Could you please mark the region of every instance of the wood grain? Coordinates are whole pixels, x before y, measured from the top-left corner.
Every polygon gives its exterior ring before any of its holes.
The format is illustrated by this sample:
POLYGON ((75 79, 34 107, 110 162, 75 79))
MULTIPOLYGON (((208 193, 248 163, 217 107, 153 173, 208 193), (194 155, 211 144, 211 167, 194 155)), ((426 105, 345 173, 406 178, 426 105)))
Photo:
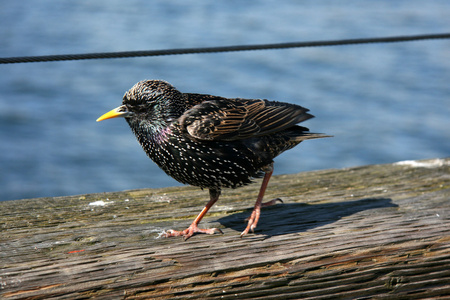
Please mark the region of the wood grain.
POLYGON ((273 177, 265 199, 281 197, 285 203, 264 208, 256 232, 241 239, 238 234, 245 228, 244 219, 249 216, 259 188, 258 183, 235 190, 225 190, 221 198, 201 224, 205 227, 217 227, 223 229, 224 235, 196 235, 185 242, 180 238, 157 238, 166 229, 185 229, 207 201, 208 193, 192 187, 137 190, 109 193, 0 202, 0 294, 3 299, 244 299, 414 299, 450 297, 450 158, 396 164, 367 166, 338 170, 326 170, 273 177))

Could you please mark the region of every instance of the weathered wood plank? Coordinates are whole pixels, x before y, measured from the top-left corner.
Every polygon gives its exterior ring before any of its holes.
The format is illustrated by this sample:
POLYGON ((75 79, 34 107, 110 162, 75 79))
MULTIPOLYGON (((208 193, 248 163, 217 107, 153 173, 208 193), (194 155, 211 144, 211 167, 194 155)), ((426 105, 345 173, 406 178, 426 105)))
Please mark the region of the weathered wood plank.
POLYGON ((80 299, 94 297, 108 299, 139 299, 150 298, 183 299, 213 298, 230 299, 258 298, 271 299, 352 299, 356 298, 403 299, 438 298, 450 295, 450 158, 400 164, 367 166, 340 170, 327 170, 274 177, 269 186, 266 198, 282 197, 285 203, 264 209, 256 232, 241 239, 238 234, 245 228, 244 219, 249 215, 259 188, 257 184, 234 190, 227 190, 202 223, 205 227, 220 227, 225 234, 211 236, 197 235, 185 242, 178 238, 157 238, 164 228, 185 229, 206 202, 208 193, 191 187, 183 187, 0 202, 0 294, 3 299, 80 299), (104 201, 104 206, 93 205, 97 201, 104 201))

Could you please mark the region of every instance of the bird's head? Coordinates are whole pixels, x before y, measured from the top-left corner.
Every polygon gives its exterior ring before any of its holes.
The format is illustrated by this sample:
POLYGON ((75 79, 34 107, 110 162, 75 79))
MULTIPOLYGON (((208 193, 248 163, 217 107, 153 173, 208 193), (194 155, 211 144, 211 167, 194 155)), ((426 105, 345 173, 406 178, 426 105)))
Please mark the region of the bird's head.
POLYGON ((97 122, 108 119, 120 117, 124 117, 132 128, 141 127, 154 130, 166 126, 172 121, 177 118, 182 114, 181 101, 182 94, 170 84, 161 80, 145 80, 137 83, 129 90, 124 94, 122 105, 106 113, 97 119, 97 122))

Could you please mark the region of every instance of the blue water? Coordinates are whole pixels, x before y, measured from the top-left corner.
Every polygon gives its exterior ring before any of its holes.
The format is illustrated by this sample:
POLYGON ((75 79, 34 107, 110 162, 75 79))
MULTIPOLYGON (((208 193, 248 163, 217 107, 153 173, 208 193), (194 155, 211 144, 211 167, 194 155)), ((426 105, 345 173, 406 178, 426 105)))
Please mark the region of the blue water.
MULTIPOLYGON (((278 157, 275 166, 276 174, 293 173, 311 170, 450 156, 450 40, 439 40, 389 44, 383 44, 156 57, 0 65, 0 200, 79 194, 140 188, 178 185, 146 157, 124 120, 119 119, 96 123, 97 117, 120 104, 124 92, 141 79, 165 79, 182 91, 214 94, 229 97, 264 98, 295 103, 308 107, 316 118, 305 123, 312 131, 333 134, 335 138, 308 141, 278 157)), ((0 57, 161 49, 372 37, 450 32, 450 1, 389 0, 371 1, 149 1, 79 0, 75 1, 23 0, 0 2, 0 57)))

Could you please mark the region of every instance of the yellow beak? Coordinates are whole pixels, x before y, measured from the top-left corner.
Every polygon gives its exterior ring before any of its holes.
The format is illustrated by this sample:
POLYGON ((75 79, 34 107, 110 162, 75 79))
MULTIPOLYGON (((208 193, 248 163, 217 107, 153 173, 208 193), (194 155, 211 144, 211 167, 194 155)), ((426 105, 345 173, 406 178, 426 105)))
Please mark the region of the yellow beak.
POLYGON ((124 117, 128 115, 129 113, 126 107, 127 106, 122 105, 106 113, 101 116, 96 120, 97 122, 102 121, 108 119, 120 117, 124 117))

